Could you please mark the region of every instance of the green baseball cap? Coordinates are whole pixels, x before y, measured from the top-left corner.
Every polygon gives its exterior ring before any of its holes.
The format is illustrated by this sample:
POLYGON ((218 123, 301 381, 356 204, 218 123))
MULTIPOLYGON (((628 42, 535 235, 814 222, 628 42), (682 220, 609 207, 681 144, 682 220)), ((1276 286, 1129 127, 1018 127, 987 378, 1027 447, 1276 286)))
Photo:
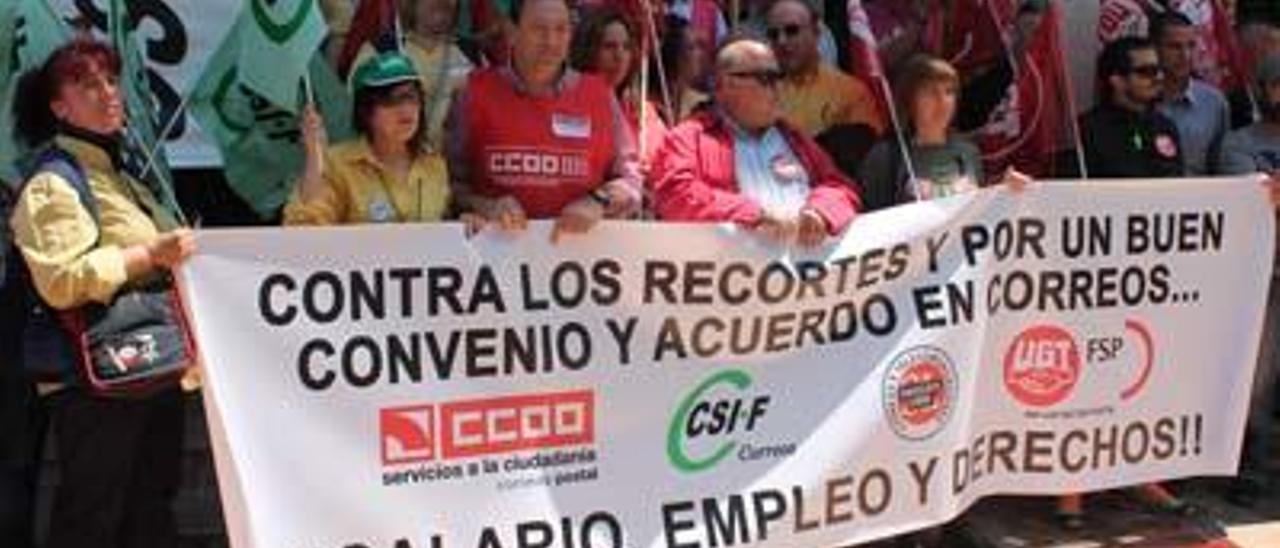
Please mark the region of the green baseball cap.
POLYGON ((353 74, 352 80, 354 89, 391 86, 400 83, 419 80, 419 76, 410 59, 402 54, 394 51, 380 53, 360 63, 353 74))

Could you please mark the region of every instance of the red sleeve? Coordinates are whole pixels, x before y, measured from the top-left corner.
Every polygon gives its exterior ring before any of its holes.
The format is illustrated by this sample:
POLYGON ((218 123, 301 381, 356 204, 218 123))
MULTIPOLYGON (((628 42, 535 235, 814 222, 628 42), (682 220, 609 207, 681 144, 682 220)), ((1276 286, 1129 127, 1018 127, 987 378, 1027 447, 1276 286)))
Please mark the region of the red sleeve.
POLYGON ((828 155, 810 138, 798 131, 788 130, 791 137, 790 141, 805 159, 806 167, 811 175, 811 189, 807 204, 827 221, 830 234, 838 235, 847 227, 862 208, 861 200, 855 189, 854 183, 838 169, 828 155))
MULTIPOLYGON (((705 125, 696 119, 682 124, 669 132, 653 160, 652 177, 654 205, 657 214, 661 219, 669 221, 724 222, 753 225, 759 220, 761 213, 758 204, 733 189, 725 188, 707 180, 700 164, 704 161, 699 141, 705 130, 705 125)), ((713 157, 704 160, 715 161, 713 157)))

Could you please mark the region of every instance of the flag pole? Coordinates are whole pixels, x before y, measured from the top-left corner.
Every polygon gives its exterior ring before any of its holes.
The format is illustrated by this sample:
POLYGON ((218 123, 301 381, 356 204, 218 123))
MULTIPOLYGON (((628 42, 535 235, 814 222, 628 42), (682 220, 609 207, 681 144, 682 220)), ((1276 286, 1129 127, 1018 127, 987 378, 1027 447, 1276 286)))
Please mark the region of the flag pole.
POLYGON ((641 92, 638 97, 639 102, 638 139, 637 148, 639 151, 639 156, 642 160, 646 157, 647 134, 649 130, 648 110, 649 106, 645 91, 648 87, 649 77, 649 67, 647 62, 644 62, 640 68, 640 82, 641 92))
MULTIPOLYGON (((657 76, 664 106, 670 118, 670 122, 674 124, 678 117, 679 113, 673 112, 673 99, 666 76, 666 68, 660 52, 661 42, 653 16, 652 6, 649 4, 649 0, 640 0, 644 8, 646 21, 645 26, 650 44, 649 53, 655 60, 658 70, 657 76)), ((648 90, 646 81, 643 86, 642 93, 647 97, 648 90)), ((641 71, 647 71, 648 64, 646 61, 641 71)))
POLYGON ((1056 17, 1059 25, 1056 34, 1056 54, 1058 63, 1061 68, 1065 85, 1069 124, 1074 142, 1079 173, 1082 179, 1089 179, 1087 163, 1077 113, 1077 103, 1075 97, 1074 82, 1069 68, 1065 61, 1064 46, 1062 39, 1062 11, 1057 2, 1049 2, 1050 17, 1056 17))
POLYGON ((316 103, 314 89, 311 79, 310 68, 304 72, 302 81, 304 88, 305 97, 308 105, 315 105, 316 103))
POLYGON ((190 90, 188 93, 184 94, 180 102, 161 131, 157 135, 156 143, 152 146, 150 150, 145 151, 147 161, 141 173, 144 179, 155 165, 154 158, 160 147, 164 146, 167 136, 180 118, 184 117, 186 108, 194 90, 190 90))
POLYGON ((886 101, 891 122, 898 145, 898 149, 909 178, 909 183, 913 188, 917 200, 921 199, 920 188, 920 182, 916 175, 915 169, 912 163, 909 146, 905 131, 901 123, 897 107, 888 80, 881 72, 875 76, 881 87, 881 91, 887 99, 886 101))
MULTIPOLYGON (((404 37, 400 15, 399 6, 397 2, 393 13, 394 19, 394 27, 396 48, 397 52, 403 55, 405 54, 404 45, 404 37)), ((445 60, 447 62, 447 54, 445 60)))

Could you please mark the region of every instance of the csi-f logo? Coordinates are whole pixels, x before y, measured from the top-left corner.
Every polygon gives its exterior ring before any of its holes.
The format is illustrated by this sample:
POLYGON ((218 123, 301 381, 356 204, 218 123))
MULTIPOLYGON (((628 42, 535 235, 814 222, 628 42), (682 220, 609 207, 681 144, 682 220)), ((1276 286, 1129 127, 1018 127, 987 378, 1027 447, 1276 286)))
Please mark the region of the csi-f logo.
POLYGON ((734 452, 738 445, 738 436, 754 431, 767 412, 772 398, 768 395, 751 393, 752 377, 740 370, 724 370, 706 379, 685 397, 678 406, 670 422, 667 439, 667 455, 673 466, 684 472, 699 472, 713 467, 734 452))

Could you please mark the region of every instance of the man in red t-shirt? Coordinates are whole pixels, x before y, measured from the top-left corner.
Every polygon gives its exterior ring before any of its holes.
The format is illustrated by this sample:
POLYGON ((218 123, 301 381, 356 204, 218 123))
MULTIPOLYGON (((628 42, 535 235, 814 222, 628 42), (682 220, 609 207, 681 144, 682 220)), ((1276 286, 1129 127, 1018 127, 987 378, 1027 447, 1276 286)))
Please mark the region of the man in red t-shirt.
POLYGON ((639 211, 641 180, 634 144, 630 140, 619 105, 608 85, 594 76, 580 74, 566 67, 571 34, 570 10, 565 0, 517 0, 512 7, 516 28, 510 64, 473 72, 453 105, 449 123, 449 168, 458 206, 464 211, 474 212, 506 230, 523 230, 527 219, 557 219, 553 239, 564 233, 584 233, 603 218, 627 218, 639 211))

